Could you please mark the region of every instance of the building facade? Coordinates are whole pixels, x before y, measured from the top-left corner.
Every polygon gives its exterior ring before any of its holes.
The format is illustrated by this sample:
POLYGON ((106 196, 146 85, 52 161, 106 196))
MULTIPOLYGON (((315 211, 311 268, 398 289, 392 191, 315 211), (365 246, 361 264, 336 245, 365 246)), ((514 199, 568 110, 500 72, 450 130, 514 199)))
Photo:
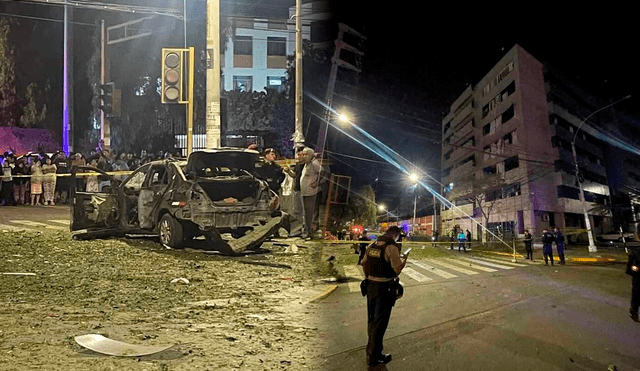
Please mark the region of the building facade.
MULTIPOLYGON (((571 141, 585 111, 591 109, 591 102, 580 102, 580 108, 575 101, 584 95, 571 85, 563 84, 564 80, 516 44, 474 87, 469 86, 452 105, 450 113, 443 119, 442 170, 442 183, 448 185, 442 193, 456 206, 443 208, 441 213, 443 233, 449 233, 455 224, 483 236, 481 224, 494 234, 502 238, 521 234, 527 229, 539 236, 544 228, 584 228, 584 221, 571 153, 571 141)), ((604 164, 603 143, 582 130, 576 140, 576 144, 590 218, 595 233, 606 232, 611 226, 611 213, 604 207, 611 201, 604 164)))

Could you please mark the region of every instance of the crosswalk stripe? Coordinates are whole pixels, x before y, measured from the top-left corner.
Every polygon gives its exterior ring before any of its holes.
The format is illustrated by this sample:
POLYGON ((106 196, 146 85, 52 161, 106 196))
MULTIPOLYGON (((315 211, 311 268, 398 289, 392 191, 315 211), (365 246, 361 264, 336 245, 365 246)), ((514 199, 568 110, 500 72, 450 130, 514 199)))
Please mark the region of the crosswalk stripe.
POLYGON ((463 261, 455 259, 449 258, 446 259, 451 262, 452 262, 466 266, 470 266, 471 268, 481 270, 487 272, 496 272, 497 270, 495 269, 482 266, 478 265, 479 264, 474 264, 468 261, 463 261))
POLYGON ((431 261, 446 268, 459 272, 469 275, 474 275, 479 274, 478 272, 467 269, 462 268, 444 262, 443 259, 435 259, 431 261))
MULTIPOLYGON (((353 265, 347 265, 343 266, 345 276, 349 277, 353 277, 357 278, 364 279, 364 275, 359 266, 353 265)), ((360 281, 348 281, 348 287, 350 292, 360 292, 360 281)))
POLYGON ((510 265, 518 267, 525 267, 528 265, 521 263, 515 263, 508 261, 500 259, 489 258, 485 257, 476 257, 476 259, 486 261, 484 260, 489 261, 497 263, 502 264, 510 265))
POLYGON ((429 272, 437 275, 446 279, 450 278, 454 278, 458 276, 455 275, 447 272, 434 267, 424 263, 420 261, 412 261, 411 264, 423 269, 429 272))
POLYGON ((402 271, 401 275, 402 274, 406 275, 415 280, 419 282, 431 281, 432 279, 422 274, 411 268, 407 267, 405 267, 402 271))
POLYGON ((40 228, 44 227, 45 228, 53 229, 66 230, 67 228, 59 226, 54 226, 43 223, 27 220, 10 220, 11 223, 16 223, 25 225, 29 227, 40 228))
POLYGON ((16 231, 23 230, 26 228, 13 226, 12 225, 0 224, 0 231, 6 230, 11 231, 16 231))
POLYGON ((70 220, 66 219, 61 219, 63 220, 47 220, 50 222, 61 224, 68 226, 70 225, 70 220))

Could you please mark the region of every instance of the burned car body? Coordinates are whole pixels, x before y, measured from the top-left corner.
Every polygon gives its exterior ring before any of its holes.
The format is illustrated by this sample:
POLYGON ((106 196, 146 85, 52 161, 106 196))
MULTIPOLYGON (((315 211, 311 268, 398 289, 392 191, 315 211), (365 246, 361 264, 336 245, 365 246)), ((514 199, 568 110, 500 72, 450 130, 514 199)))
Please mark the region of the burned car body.
POLYGON ((258 152, 246 149, 222 148, 221 149, 193 152, 187 160, 165 159, 142 165, 121 182, 97 168, 81 167, 73 170, 72 213, 71 231, 83 231, 77 236, 86 237, 105 235, 141 234, 157 234, 162 244, 171 248, 178 248, 193 237, 206 236, 208 247, 226 254, 231 254, 258 247, 279 228, 282 217, 278 209, 278 197, 268 186, 266 182, 255 176, 255 164, 258 158, 258 152), (111 185, 100 192, 86 192, 76 188, 88 171, 98 173, 104 179, 109 179, 111 185))

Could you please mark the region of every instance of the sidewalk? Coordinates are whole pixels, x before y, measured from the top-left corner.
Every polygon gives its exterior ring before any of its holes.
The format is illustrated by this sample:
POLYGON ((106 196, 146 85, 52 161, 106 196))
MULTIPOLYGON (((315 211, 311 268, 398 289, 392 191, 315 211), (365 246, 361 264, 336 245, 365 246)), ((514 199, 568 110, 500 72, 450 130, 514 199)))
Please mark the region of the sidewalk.
MULTIPOLYGON (((569 245, 565 247, 565 259, 567 263, 604 263, 627 264, 628 256, 623 246, 597 246, 597 252, 593 253, 589 252, 587 245, 569 245)), ((498 251, 487 249, 476 249, 475 252, 494 254, 509 257, 513 257, 513 253, 509 253, 502 251, 498 251)), ((542 250, 542 244, 538 243, 533 244, 534 259, 543 259, 542 250)), ((524 255, 521 254, 521 249, 516 249, 516 259, 524 259, 524 255)), ((553 251, 554 261, 560 261, 554 244, 553 251)))

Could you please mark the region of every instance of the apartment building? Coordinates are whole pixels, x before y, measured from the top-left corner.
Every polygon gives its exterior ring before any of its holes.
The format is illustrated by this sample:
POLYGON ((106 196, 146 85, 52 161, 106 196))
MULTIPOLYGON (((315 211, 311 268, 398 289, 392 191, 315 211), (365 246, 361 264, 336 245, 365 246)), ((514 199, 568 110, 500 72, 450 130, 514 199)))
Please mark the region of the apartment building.
MULTIPOLYGON (((442 170, 442 183, 448 185, 442 192, 456 207, 444 207, 441 213, 443 232, 447 234, 455 225, 474 231, 479 236, 482 230, 471 218, 485 225, 494 233, 504 236, 523 233, 526 228, 538 236, 544 228, 585 227, 571 154, 571 142, 583 111, 590 109, 590 102, 582 101, 576 111, 576 102, 583 94, 516 44, 475 86, 469 86, 451 106, 450 113, 443 119, 442 170)), ((603 208, 609 201, 609 189, 607 182, 602 142, 582 130, 576 141, 587 203, 592 225, 597 233, 609 230, 611 223, 610 212, 603 208)))
MULTIPOLYGON (((221 65, 223 75, 221 80, 223 90, 260 91, 267 89, 281 89, 286 78, 287 56, 295 54, 295 7, 290 7, 289 11, 290 19, 267 19, 233 18, 234 34, 227 38, 221 65)), ((327 47, 324 30, 328 25, 327 21, 331 18, 330 3, 326 1, 316 1, 302 4, 302 38, 312 43, 314 47, 327 47)))

